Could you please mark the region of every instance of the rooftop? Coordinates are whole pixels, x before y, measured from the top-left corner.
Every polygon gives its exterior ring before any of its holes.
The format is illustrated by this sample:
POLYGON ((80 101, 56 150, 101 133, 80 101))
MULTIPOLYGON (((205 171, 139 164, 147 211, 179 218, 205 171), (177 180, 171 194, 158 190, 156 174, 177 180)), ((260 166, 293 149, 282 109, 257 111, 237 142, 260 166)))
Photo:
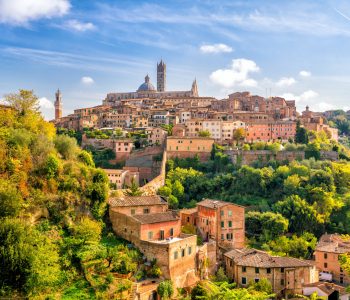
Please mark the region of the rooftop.
POLYGON ((234 206, 244 207, 233 203, 232 203, 219 200, 209 199, 204 199, 196 204, 198 205, 196 206, 202 206, 207 207, 213 209, 221 207, 228 205, 236 205, 234 206))
POLYGON ((347 240, 340 235, 338 234, 326 234, 322 235, 317 245, 315 250, 318 251, 336 253, 341 254, 350 252, 350 240, 347 240))
POLYGON ((314 287, 318 288, 327 295, 331 295, 334 291, 338 291, 341 295, 346 294, 347 294, 346 290, 344 287, 337 285, 333 283, 323 282, 314 282, 316 283, 312 283, 303 285, 303 287, 314 287))
POLYGON ((236 265, 252 267, 271 268, 280 268, 301 267, 314 266, 311 262, 290 257, 286 257, 274 256, 271 255, 266 252, 255 249, 242 248, 244 249, 234 249, 224 254, 227 257, 232 259, 236 265))
POLYGON ((112 198, 109 199, 109 202, 112 207, 121 207, 138 206, 159 205, 163 205, 168 204, 166 200, 160 196, 156 195, 151 195, 153 196, 127 196, 112 198))
POLYGON ((157 213, 138 215, 134 215, 133 218, 140 222, 142 224, 147 224, 160 223, 164 222, 175 221, 179 220, 179 216, 177 212, 175 211, 166 211, 168 212, 157 213))

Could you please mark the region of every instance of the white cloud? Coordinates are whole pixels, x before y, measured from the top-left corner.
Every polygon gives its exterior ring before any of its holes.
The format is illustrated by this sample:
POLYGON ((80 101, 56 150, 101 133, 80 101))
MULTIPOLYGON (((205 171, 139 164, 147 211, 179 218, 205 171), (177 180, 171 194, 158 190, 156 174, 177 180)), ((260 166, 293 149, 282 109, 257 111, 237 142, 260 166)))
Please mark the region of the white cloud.
POLYGON ((217 54, 218 53, 229 53, 233 51, 233 48, 225 44, 220 43, 218 44, 209 44, 203 45, 200 47, 200 51, 203 53, 217 54))
POLYGON ((65 15, 69 10, 71 6, 69 0, 0 0, 0 23, 5 23, 13 25, 27 25, 31 21, 43 18, 49 18, 61 16, 65 15))
POLYGON ((41 97, 43 98, 39 98, 39 104, 41 109, 53 109, 54 107, 53 103, 45 97, 41 97))
POLYGON ((211 73, 210 78, 212 82, 226 88, 230 88, 236 85, 253 87, 257 86, 257 82, 253 79, 248 77, 250 73, 258 72, 260 69, 254 61, 242 58, 238 59, 233 59, 232 64, 230 69, 219 69, 211 73))
POLYGON ((318 93, 312 90, 308 90, 299 95, 296 95, 292 93, 285 93, 280 96, 284 98, 287 100, 295 100, 298 102, 303 102, 314 99, 315 98, 320 95, 318 93))
POLYGON ((303 77, 310 77, 311 76, 311 72, 304 70, 303 70, 299 72, 299 75, 303 77))
POLYGON ((84 32, 90 30, 94 30, 96 27, 93 23, 89 22, 86 23, 78 21, 79 20, 68 20, 68 21, 64 23, 63 28, 70 29, 81 32, 84 32))
POLYGON ((277 86, 282 87, 290 86, 296 83, 296 80, 292 77, 282 77, 276 84, 277 86))
POLYGON ((86 85, 90 85, 94 83, 94 82, 93 78, 92 78, 88 76, 85 76, 81 78, 81 83, 86 85))

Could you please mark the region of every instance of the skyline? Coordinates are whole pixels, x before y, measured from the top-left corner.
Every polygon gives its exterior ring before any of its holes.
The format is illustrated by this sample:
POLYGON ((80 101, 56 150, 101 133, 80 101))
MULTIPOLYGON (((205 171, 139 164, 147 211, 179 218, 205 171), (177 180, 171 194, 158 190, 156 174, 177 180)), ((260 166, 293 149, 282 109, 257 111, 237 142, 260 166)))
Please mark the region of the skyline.
POLYGON ((54 94, 59 87, 63 95, 63 115, 70 113, 76 108, 100 105, 108 92, 124 92, 135 91, 144 80, 144 75, 149 74, 152 82, 156 84, 156 63, 162 59, 167 63, 167 90, 189 90, 193 79, 197 79, 200 95, 222 98, 233 92, 246 91, 263 96, 275 96, 285 97, 289 100, 296 100, 299 112, 308 104, 311 110, 350 109, 346 90, 350 82, 348 54, 350 43, 350 5, 343 1, 293 1, 293 3, 272 1, 263 4, 258 1, 223 1, 219 4, 214 1, 170 1, 165 4, 160 1, 121 1, 117 3, 110 1, 84 1, 54 0, 50 1, 18 0, 12 1, 0 0, 0 59, 2 70, 0 77, 0 98, 21 88, 33 89, 40 98, 44 115, 49 119, 53 117, 54 94))

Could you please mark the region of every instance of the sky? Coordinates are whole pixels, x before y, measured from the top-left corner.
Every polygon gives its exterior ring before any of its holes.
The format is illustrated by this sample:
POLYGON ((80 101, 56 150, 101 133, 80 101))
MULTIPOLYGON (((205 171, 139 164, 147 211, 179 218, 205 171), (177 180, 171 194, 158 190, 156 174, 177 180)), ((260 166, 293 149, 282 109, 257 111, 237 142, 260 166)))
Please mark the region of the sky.
POLYGON ((58 87, 63 94, 63 115, 72 113, 74 109, 99 105, 109 92, 128 92, 137 90, 147 73, 156 86, 156 63, 162 59, 167 63, 167 90, 189 90, 196 77, 200 96, 211 96, 221 99, 233 92, 246 91, 263 96, 282 96, 289 100, 296 100, 298 110, 302 112, 307 104, 313 112, 334 109, 350 109, 350 1, 310 0, 291 1, 285 0, 236 0, 169 0, 165 1, 117 0, 113 1, 101 0, 0 0, 0 98, 19 89, 32 89, 39 98, 42 111, 46 119, 52 119, 54 115, 53 101, 58 87))

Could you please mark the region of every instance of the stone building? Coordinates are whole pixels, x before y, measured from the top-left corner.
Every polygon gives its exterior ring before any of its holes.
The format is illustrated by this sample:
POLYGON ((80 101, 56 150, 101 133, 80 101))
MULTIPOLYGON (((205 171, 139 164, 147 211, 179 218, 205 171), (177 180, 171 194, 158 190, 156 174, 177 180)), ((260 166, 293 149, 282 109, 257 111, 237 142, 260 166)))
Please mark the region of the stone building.
POLYGON ((122 189, 126 186, 130 186, 132 182, 133 182, 138 185, 139 185, 139 172, 134 172, 129 170, 117 169, 103 169, 106 173, 108 177, 109 183, 114 184, 116 189, 122 189))
POLYGON ((272 256, 266 252, 254 249, 242 248, 244 249, 234 249, 224 254, 226 273, 228 277, 238 284, 238 286, 247 287, 250 282, 258 282, 260 279, 265 278, 271 282, 273 292, 280 296, 287 297, 289 295, 302 294, 303 290, 303 285, 318 282, 318 272, 316 268, 311 262, 289 257, 272 256))
POLYGON ((118 199, 110 198, 110 208, 109 213, 113 228, 116 234, 136 245, 149 261, 156 259, 158 264, 161 269, 163 278, 172 280, 176 287, 186 287, 193 286, 199 279, 196 273, 196 254, 197 240, 196 235, 185 234, 181 233, 181 221, 178 212, 167 210, 168 206, 165 200, 158 196, 140 196, 138 197, 127 197, 118 199))
POLYGON ((350 283, 350 277, 346 273, 341 267, 339 261, 339 255, 350 253, 350 241, 343 238, 337 234, 325 234, 321 236, 321 237, 315 249, 314 253, 314 257, 318 270, 320 270, 320 277, 333 281, 340 284, 349 285, 350 283))
POLYGON ((181 211, 182 225, 191 224, 196 227, 204 240, 205 241, 214 240, 218 246, 226 249, 241 248, 245 247, 245 207, 231 203, 218 200, 204 199, 197 203, 197 207, 193 209, 181 211))
POLYGON ((201 160, 205 160, 209 158, 214 142, 214 138, 196 137, 177 137, 171 136, 167 138, 167 146, 166 146, 168 158, 172 158, 177 157, 181 158, 192 157, 198 155, 201 160))

